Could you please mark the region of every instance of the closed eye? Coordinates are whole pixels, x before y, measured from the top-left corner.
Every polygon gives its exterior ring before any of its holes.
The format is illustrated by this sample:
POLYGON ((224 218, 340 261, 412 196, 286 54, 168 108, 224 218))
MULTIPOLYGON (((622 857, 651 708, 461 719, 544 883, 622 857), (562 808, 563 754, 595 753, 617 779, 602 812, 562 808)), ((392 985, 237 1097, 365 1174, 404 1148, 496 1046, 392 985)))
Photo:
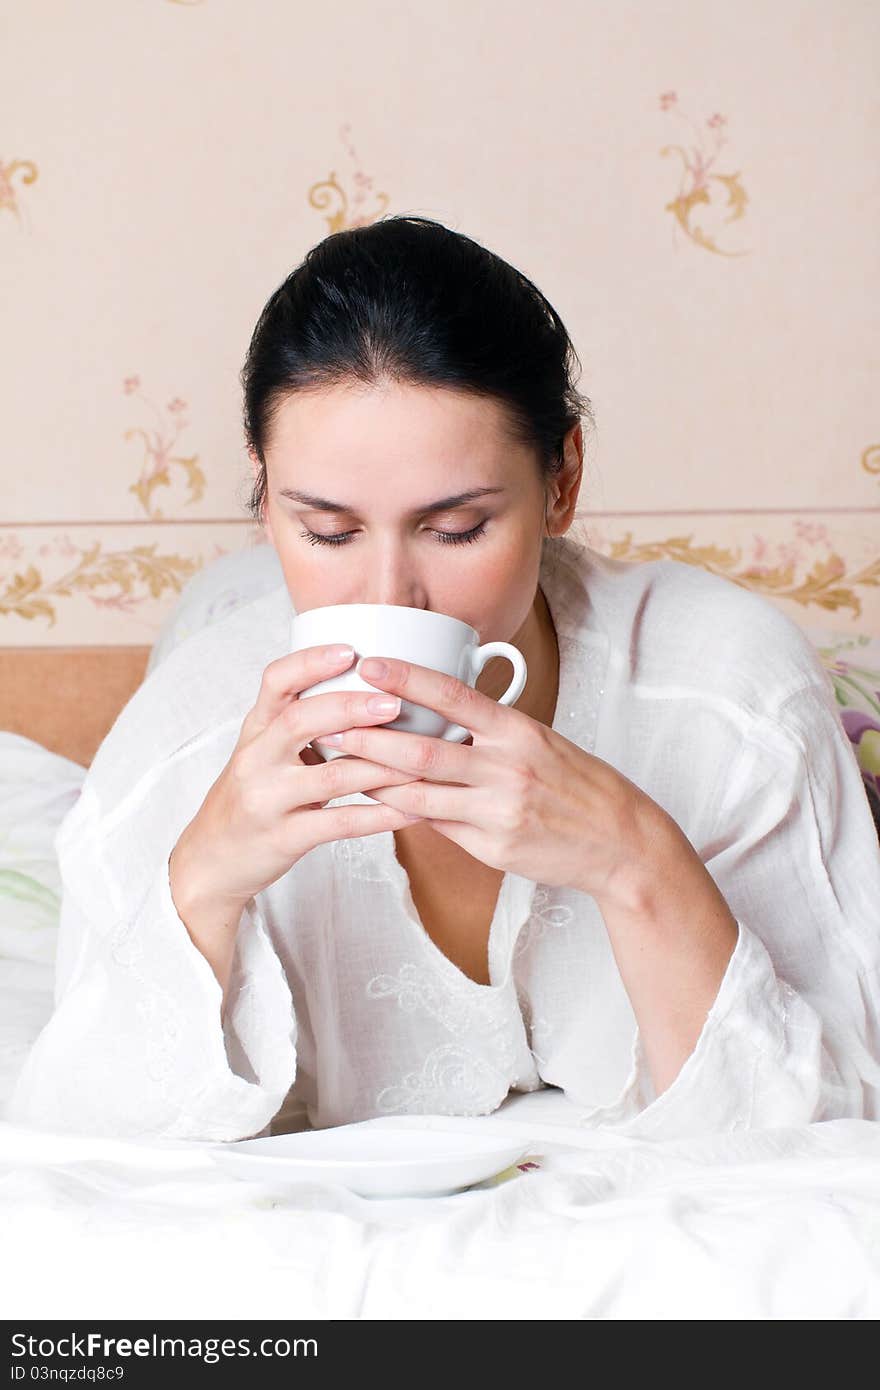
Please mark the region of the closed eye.
MULTIPOLYGON (((465 544, 478 540, 485 530, 487 522, 484 520, 472 529, 463 533, 447 532, 434 530, 433 533, 441 544, 465 544)), ((316 544, 336 546, 348 544, 351 537, 357 533, 353 531, 331 535, 322 535, 307 529, 300 533, 312 545, 316 544)))

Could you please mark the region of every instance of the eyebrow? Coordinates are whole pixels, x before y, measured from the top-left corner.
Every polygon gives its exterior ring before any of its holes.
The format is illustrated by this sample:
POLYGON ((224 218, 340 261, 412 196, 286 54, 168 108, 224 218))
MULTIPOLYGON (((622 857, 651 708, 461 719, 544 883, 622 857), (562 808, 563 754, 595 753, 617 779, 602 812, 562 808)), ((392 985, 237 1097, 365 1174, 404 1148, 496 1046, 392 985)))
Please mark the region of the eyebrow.
MULTIPOLYGON (((427 515, 436 511, 456 508, 485 495, 500 493, 506 489, 499 487, 485 487, 473 489, 433 502, 415 510, 413 516, 427 515)), ((303 492, 287 488, 279 490, 278 496, 303 503, 315 510, 326 511, 334 513, 355 514, 355 510, 345 504, 332 501, 303 492)))

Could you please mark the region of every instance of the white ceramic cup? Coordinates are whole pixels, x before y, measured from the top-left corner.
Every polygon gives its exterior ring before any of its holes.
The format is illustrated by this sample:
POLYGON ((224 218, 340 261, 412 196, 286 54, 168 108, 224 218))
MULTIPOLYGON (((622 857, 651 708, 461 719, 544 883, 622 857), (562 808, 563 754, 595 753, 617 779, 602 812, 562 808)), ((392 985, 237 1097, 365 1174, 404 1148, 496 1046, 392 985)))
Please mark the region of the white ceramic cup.
MULTIPOLYGON (((359 659, 374 656, 401 659, 454 676, 473 688, 487 661, 496 656, 506 657, 513 665, 513 678, 498 703, 511 706, 525 689, 528 668, 521 652, 510 643, 499 641, 480 644, 478 632, 464 621, 437 612, 402 606, 378 604, 353 604, 317 607, 295 615, 291 623, 290 651, 296 651, 315 646, 342 643, 352 645, 357 656, 348 669, 301 692, 299 699, 336 691, 378 689, 359 675, 354 667, 359 659)), ((436 710, 402 699, 399 716, 378 726, 460 742, 473 732, 450 722, 436 710)), ((326 759, 352 755, 316 739, 311 744, 326 759)))

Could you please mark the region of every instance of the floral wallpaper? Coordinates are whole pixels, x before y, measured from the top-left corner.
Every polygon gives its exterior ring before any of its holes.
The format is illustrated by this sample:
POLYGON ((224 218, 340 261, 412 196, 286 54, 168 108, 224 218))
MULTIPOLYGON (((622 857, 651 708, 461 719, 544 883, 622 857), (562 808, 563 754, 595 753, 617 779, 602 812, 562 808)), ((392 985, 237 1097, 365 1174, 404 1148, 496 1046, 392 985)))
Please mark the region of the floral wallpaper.
POLYGON ((764 595, 810 632, 880 639, 880 419, 876 389, 879 191, 876 174, 879 7, 864 0, 703 7, 691 1, 527 5, 525 0, 377 10, 344 0, 330 9, 230 0, 92 0, 80 6, 37 0, 5 14, 5 92, 0 114, 0 252, 4 274, 2 405, 5 483, 0 521, 0 646, 150 645, 187 579, 218 556, 263 542, 245 508, 251 482, 241 432, 238 374, 253 324, 267 296, 313 244, 330 232, 403 211, 433 217, 484 242, 534 278, 561 313, 578 349, 596 418, 580 501, 579 529, 595 548, 627 560, 668 559, 701 566, 764 595))

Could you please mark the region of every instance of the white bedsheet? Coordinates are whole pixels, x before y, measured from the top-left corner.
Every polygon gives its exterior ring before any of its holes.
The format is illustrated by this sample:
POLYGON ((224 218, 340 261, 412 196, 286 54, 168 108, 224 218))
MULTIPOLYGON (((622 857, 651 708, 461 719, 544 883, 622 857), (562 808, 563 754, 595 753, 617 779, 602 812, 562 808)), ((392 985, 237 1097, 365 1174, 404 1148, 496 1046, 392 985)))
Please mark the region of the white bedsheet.
POLYGON ((5 1254, 0 1292, 6 1318, 52 1318, 589 1319, 872 1319, 880 1315, 880 1123, 844 1119, 792 1129, 741 1132, 698 1141, 650 1142, 580 1131, 561 1092, 549 1090, 510 1098, 493 1116, 473 1118, 473 1126, 526 1130, 539 1168, 492 1186, 434 1199, 367 1199, 327 1184, 245 1183, 220 1173, 203 1145, 174 1140, 154 1144, 38 1132, 0 1122, 0 1216, 5 1254))

